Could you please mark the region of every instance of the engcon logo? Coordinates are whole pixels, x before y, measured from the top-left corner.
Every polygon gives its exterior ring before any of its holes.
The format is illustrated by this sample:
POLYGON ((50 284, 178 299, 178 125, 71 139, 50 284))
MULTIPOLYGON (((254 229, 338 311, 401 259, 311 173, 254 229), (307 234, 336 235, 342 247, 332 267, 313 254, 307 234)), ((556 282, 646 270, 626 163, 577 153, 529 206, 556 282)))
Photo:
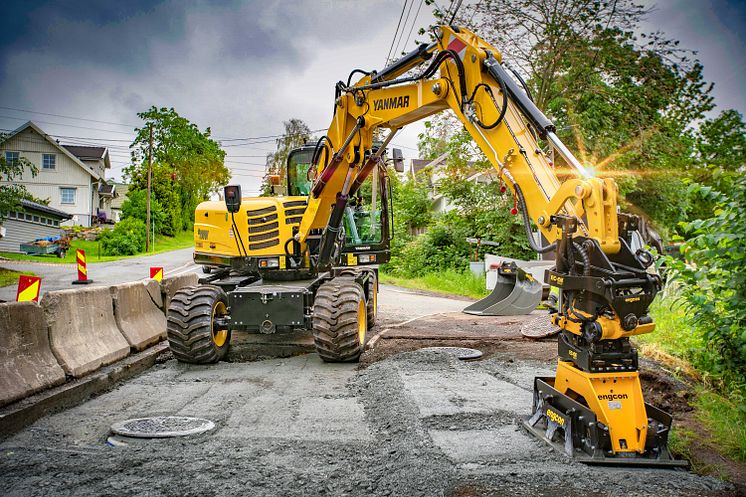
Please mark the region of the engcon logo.
POLYGON ((561 426, 564 426, 565 422, 565 421, 564 417, 560 415, 560 414, 549 408, 547 408, 545 412, 546 417, 550 420, 556 423, 561 426))
POLYGON ((599 401, 600 400, 621 400, 628 399, 628 395, 626 394, 600 394, 597 396, 599 401))
POLYGON ((375 111, 394 109, 400 108, 409 107, 409 96, 402 96, 398 97, 394 97, 383 99, 374 100, 373 102, 375 111))
POLYGON ((559 285, 563 285, 564 281, 564 278, 553 274, 550 274, 550 281, 553 282, 557 283, 559 285))

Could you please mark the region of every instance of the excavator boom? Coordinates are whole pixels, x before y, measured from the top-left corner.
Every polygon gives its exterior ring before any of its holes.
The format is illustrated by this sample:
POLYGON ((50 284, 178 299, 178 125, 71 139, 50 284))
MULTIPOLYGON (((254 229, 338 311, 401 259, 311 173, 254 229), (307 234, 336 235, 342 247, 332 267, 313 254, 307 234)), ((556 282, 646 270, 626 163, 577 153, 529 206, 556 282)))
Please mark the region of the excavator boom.
POLYGON ((379 72, 368 72, 354 84, 337 83, 333 119, 314 156, 315 175, 307 209, 294 240, 304 244, 312 233, 322 233, 317 257, 320 269, 333 266, 342 218, 348 200, 379 161, 371 146, 377 129, 388 129, 387 143, 401 127, 445 110, 452 110, 516 197, 530 243, 538 253, 555 252, 555 266, 546 273, 546 282, 560 290, 558 310, 550 319, 561 328, 557 378, 536 379, 534 414, 528 423, 530 429, 572 456, 585 461, 676 465, 666 447, 670 416, 644 403, 639 383, 637 353, 628 341, 630 336, 653 331, 654 325, 647 311, 661 284, 659 277, 646 271, 653 259, 645 250, 631 251, 625 222, 619 223, 617 187, 613 180, 594 177, 558 138, 554 124, 534 104, 525 87, 510 75, 498 50, 466 28, 444 25, 435 30, 437 41, 418 48, 379 72), (547 153, 552 148, 574 173, 560 179, 547 153), (532 222, 548 242, 548 246, 538 247, 532 236, 532 222))

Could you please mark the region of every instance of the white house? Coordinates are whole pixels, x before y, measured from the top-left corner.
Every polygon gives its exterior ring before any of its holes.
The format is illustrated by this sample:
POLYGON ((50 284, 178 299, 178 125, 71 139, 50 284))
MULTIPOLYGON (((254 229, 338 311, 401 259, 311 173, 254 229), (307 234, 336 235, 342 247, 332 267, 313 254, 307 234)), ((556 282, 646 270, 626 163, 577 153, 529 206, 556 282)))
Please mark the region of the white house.
POLYGON ((66 224, 89 226, 100 217, 111 218, 111 200, 116 194, 114 187, 105 181, 106 169, 111 168, 108 150, 104 147, 90 147, 74 145, 63 145, 42 130, 34 122, 29 121, 11 133, 0 145, 0 152, 9 163, 22 157, 37 165, 39 172, 34 178, 30 171, 25 171, 22 177, 14 182, 24 185, 31 195, 42 200, 49 200, 49 206, 69 214, 73 217, 66 224))

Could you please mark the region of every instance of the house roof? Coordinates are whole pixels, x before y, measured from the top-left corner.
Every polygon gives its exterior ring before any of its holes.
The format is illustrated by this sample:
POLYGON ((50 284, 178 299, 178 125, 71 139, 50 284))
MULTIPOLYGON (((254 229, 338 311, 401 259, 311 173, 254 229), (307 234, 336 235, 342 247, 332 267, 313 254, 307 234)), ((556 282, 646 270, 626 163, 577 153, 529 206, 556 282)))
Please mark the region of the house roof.
POLYGON ((54 208, 35 202, 23 199, 20 203, 25 210, 29 210, 36 211, 59 218, 62 220, 72 219, 72 215, 63 211, 54 208))
POLYGON ((111 209, 121 209, 122 205, 126 199, 126 196, 128 191, 129 185, 122 183, 115 183, 116 191, 117 195, 113 199, 111 203, 111 209))
MULTIPOLYGON (((104 177, 98 174, 90 165, 86 164, 79 158, 45 132, 34 123, 30 120, 9 134, 6 139, 9 139, 28 128, 31 128, 69 158, 97 180, 105 181, 104 177)), ((108 160, 108 152, 106 155, 108 160)))
POLYGON ((61 145, 65 148, 72 153, 77 157, 82 160, 96 160, 103 159, 107 150, 106 147, 83 146, 73 145, 61 145))

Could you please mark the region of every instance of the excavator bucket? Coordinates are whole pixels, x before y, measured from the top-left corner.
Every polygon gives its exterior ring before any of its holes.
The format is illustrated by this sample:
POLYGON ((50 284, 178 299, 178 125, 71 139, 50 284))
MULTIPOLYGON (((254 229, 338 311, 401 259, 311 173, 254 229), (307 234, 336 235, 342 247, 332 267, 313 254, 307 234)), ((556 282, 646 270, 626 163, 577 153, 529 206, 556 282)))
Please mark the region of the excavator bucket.
POLYGON ((531 275, 520 268, 513 262, 499 267, 497 271, 497 281, 492 292, 486 297, 465 308, 463 312, 476 315, 501 316, 514 315, 523 315, 531 313, 541 301, 542 293, 542 284, 531 275))

